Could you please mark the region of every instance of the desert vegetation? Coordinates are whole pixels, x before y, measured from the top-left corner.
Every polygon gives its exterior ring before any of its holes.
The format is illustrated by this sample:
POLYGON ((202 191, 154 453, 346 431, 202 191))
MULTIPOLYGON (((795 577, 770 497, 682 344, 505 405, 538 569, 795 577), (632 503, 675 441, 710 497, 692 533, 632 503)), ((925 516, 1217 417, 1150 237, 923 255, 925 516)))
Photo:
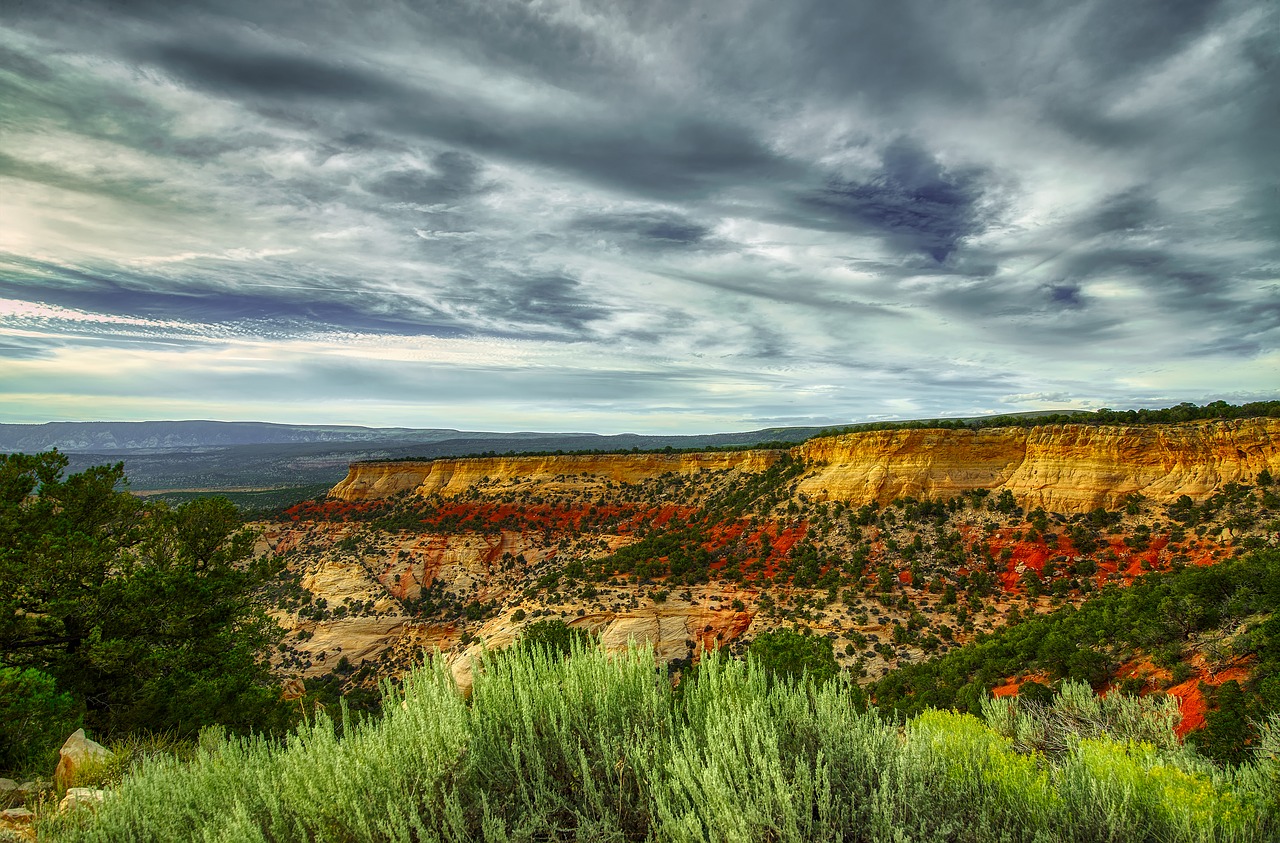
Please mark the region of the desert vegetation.
POLYGON ((189 762, 159 756, 140 765, 96 811, 76 811, 42 820, 42 835, 66 841, 213 839, 226 841, 625 840, 1095 840, 1264 841, 1279 831, 1277 718, 1267 723, 1248 762, 1219 769, 1176 742, 1167 707, 1134 699, 1100 703, 1085 686, 1068 686, 1049 704, 993 703, 988 724, 970 714, 930 709, 905 722, 862 709, 846 681, 771 680, 762 663, 711 656, 674 688, 644 648, 611 655, 575 642, 569 657, 540 646, 484 655, 470 699, 463 698, 439 659, 410 672, 399 687, 387 686, 382 717, 357 723, 320 716, 284 741, 229 737, 209 729, 189 762))
POLYGON ((1280 664, 1280 496, 1270 473, 1164 504, 1130 494, 1111 507, 1071 515, 1024 507, 1008 490, 854 505, 801 492, 814 467, 784 451, 754 469, 704 469, 625 482, 598 475, 480 479, 460 494, 345 501, 320 496, 245 520, 229 501, 205 496, 173 503, 129 496, 120 465, 66 476, 60 455, 6 456, 0 469, 0 574, 0 775, 48 777, 63 737, 80 725, 115 751, 111 763, 76 779, 112 792, 97 812, 56 812, 37 796, 38 826, 48 839, 184 839, 205 828, 212 839, 895 839, 1054 839, 1261 840, 1273 833, 1280 664), (637 617, 652 623, 655 651, 600 652, 596 637, 637 617), (440 736, 418 733, 431 718, 443 718, 440 736))

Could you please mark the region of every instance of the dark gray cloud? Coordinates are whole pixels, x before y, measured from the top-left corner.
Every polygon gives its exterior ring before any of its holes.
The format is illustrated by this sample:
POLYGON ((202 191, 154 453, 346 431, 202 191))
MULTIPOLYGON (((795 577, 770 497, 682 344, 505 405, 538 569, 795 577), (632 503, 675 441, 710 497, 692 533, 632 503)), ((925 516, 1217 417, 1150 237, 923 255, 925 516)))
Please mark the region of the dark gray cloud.
POLYGON ((1078 309, 1084 306, 1080 286, 1072 284, 1057 284, 1048 286, 1046 290, 1047 297, 1051 305, 1065 309, 1078 309))
POLYGON ((585 214, 574 219, 571 224, 572 229, 599 236, 629 247, 660 249, 679 249, 707 245, 712 229, 679 213, 668 211, 641 211, 585 214))
MULTIPOLYGON (((55 76, 49 66, 34 56, 5 47, 0 44, 0 70, 20 79, 29 80, 33 82, 48 82, 55 76)), ((4 80, 0 84, 12 87, 8 80, 4 80)))
POLYGON ((76 406, 77 391, 112 397, 104 412, 146 417, 148 402, 203 416, 261 414, 273 397, 306 404, 311 418, 461 426, 721 429, 783 419, 849 419, 1256 396, 1273 389, 1280 348, 1280 8, 1263 0, 1141 0, 1120 4, 804 0, 723 4, 649 0, 344 3, 337 0, 207 0, 191 3, 50 0, 6 5, 0 13, 0 216, 0 395, 34 422, 76 406), (327 383, 353 396, 339 413, 306 402, 327 383), (403 399, 397 382, 437 397, 423 404, 403 399), (172 379, 137 376, 159 360, 172 379), (104 370, 102 348, 125 362, 104 370))
POLYGON ((1140 231, 1152 225, 1157 221, 1159 213, 1155 199, 1148 194, 1147 187, 1130 189, 1108 197, 1081 221, 1076 230, 1082 238, 1110 234, 1127 234, 1140 231))
POLYGON ((492 322, 494 333, 515 334, 548 329, 565 333, 576 337, 588 330, 591 324, 606 317, 607 309, 585 297, 579 280, 562 273, 528 274, 510 274, 485 277, 461 276, 456 278, 442 297, 450 308, 478 322, 492 322))
POLYGON ((955 252, 963 238, 981 231, 990 213, 980 207, 984 189, 981 172, 949 172, 915 142, 898 138, 883 151, 881 169, 872 177, 862 181, 834 181, 817 193, 804 197, 803 205, 820 213, 820 221, 837 230, 881 234, 897 251, 924 253, 941 264, 955 252))
POLYGON ((382 175, 368 186, 374 194, 396 201, 425 204, 456 202, 472 196, 484 189, 480 178, 483 168, 480 162, 465 153, 448 151, 435 155, 431 171, 417 169, 399 169, 382 175))
POLYGON ((312 98, 323 100, 353 100, 386 99, 404 95, 405 91, 390 80, 336 63, 310 56, 237 49, 233 45, 201 43, 170 43, 136 51, 135 58, 144 62, 157 64, 178 78, 199 87, 230 95, 244 94, 281 99, 312 98))

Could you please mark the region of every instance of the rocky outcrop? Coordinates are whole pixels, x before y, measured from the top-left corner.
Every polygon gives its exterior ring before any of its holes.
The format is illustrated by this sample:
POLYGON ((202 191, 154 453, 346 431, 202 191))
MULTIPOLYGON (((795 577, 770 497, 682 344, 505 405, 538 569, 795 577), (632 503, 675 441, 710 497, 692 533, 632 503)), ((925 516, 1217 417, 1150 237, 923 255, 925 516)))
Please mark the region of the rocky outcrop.
POLYGON ((70 787, 66 792, 59 804, 58 809, 60 813, 79 808, 93 808, 103 803, 107 797, 107 790, 85 787, 70 787))
POLYGON ((901 496, 945 497, 971 489, 1009 490, 1023 506, 1067 513, 1085 512, 1100 506, 1113 507, 1130 494, 1140 494, 1158 503, 1169 503, 1184 494, 1201 501, 1229 482, 1252 482, 1262 470, 1280 471, 1280 419, 1250 419, 1142 426, 1049 425, 1024 429, 878 431, 812 440, 796 450, 816 470, 800 484, 799 491, 820 498, 885 503, 901 496))
POLYGON ((87 738, 83 729, 79 729, 68 737, 60 749, 60 758, 55 773, 55 782, 62 787, 68 787, 75 783, 85 770, 93 766, 105 763, 112 758, 113 753, 102 745, 87 738))
MULTIPOLYGON (((671 604, 647 606, 620 612, 608 611, 585 614, 571 620, 571 626, 589 631, 598 637, 599 644, 608 651, 622 651, 632 644, 650 645, 658 658, 666 662, 699 657, 702 653, 731 643, 751 627, 756 612, 713 607, 672 600, 671 604)), ((464 692, 471 688, 473 664, 485 649, 493 650, 508 646, 518 639, 526 623, 515 623, 505 616, 494 619, 479 629, 476 643, 449 656, 449 664, 455 679, 464 692)))
MULTIPOLYGON (((863 432, 811 440, 791 450, 813 469, 801 482, 797 491, 819 499, 885 503, 899 497, 946 497, 972 489, 1010 490, 1022 505, 1069 513, 1114 505, 1133 492, 1163 504, 1185 494, 1199 501, 1230 482, 1250 482, 1264 469, 1280 474, 1280 419, 1265 418, 1140 426, 1049 425, 1029 428, 895 430, 863 432)), ((342 500, 367 500, 405 492, 452 496, 483 484, 504 488, 526 484, 550 488, 597 480, 637 482, 671 472, 683 474, 706 470, 764 471, 786 452, 775 450, 690 454, 639 454, 451 459, 417 462, 357 463, 329 495, 342 500)))
POLYGON ((330 491, 330 497, 350 501, 384 498, 406 491, 421 495, 437 493, 448 496, 463 492, 483 483, 534 484, 551 487, 576 484, 586 481, 638 482, 670 473, 690 474, 705 470, 737 469, 756 472, 768 468, 785 452, 778 450, 671 454, 657 453, 602 455, 524 456, 442 459, 418 462, 374 462, 353 464, 347 477, 330 491))
POLYGON ((742 635, 753 622, 754 612, 675 605, 651 607, 621 614, 608 613, 585 616, 573 624, 598 634, 601 645, 607 649, 624 650, 630 642, 651 644, 659 658, 666 661, 697 656, 706 650, 717 649, 742 635))

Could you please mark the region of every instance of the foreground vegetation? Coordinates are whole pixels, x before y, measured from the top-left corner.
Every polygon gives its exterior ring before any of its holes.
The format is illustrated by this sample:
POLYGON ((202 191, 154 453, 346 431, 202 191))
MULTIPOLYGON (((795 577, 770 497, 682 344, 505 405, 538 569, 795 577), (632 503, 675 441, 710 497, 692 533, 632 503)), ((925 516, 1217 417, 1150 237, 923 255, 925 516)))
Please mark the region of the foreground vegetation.
POLYGON ((226 841, 628 840, 1265 841, 1280 833, 1280 720, 1272 719, 1250 763, 1221 770, 1176 743, 1169 707, 1132 700, 1103 707, 1083 686, 1072 686, 1049 708, 1005 702, 992 727, 970 714, 928 711, 902 725, 861 709, 842 681, 773 681, 755 658, 743 663, 712 656, 674 689, 644 648, 611 656, 575 643, 568 660, 542 647, 517 647, 482 659, 470 701, 459 693, 441 659, 417 670, 389 694, 381 719, 336 724, 322 715, 284 742, 204 733, 193 761, 154 758, 128 777, 101 807, 41 819, 40 838, 70 841, 161 841, 195 839, 226 841))
POLYGON ((83 725, 100 737, 120 737, 141 730, 193 737, 201 727, 216 723, 241 731, 288 728, 293 712, 279 700, 279 683, 261 656, 283 634, 262 607, 259 592, 283 573, 272 560, 252 558, 254 537, 231 502, 214 498, 193 499, 173 509, 163 502, 145 502, 123 491, 123 466, 99 466, 63 478, 68 458, 57 453, 0 455, 0 773, 47 775, 57 761, 57 748, 71 731, 83 725))

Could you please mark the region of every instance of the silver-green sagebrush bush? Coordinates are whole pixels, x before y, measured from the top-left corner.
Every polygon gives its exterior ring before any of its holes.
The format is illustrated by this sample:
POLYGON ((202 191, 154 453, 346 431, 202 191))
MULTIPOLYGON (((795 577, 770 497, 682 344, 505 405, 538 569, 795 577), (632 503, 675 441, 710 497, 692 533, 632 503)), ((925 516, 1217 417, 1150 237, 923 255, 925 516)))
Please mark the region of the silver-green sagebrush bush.
POLYGON ((1165 736, 1171 722, 1160 705, 1098 700, 1073 687, 1053 704, 1056 714, 993 708, 991 726, 971 715, 931 710, 904 725, 858 709, 856 693, 841 681, 771 681, 762 665, 711 655, 675 689, 644 647, 612 655, 575 643, 570 658, 536 647, 486 654, 475 667, 473 695, 465 700, 439 659, 416 670, 397 688, 387 685, 383 718, 336 725, 324 715, 283 742, 206 733, 192 760, 149 759, 136 768, 100 808, 41 820, 41 839, 76 841, 514 841, 577 840, 610 841, 1271 841, 1280 833, 1276 788, 1280 723, 1265 724, 1256 762, 1222 771, 1165 736), (1073 717, 1085 724, 1075 732, 1065 726, 1073 717))
POLYGON ((1177 752, 1180 746, 1174 730, 1182 716, 1176 698, 1169 696, 1138 697, 1114 692, 1104 697, 1096 696, 1087 683, 1064 681, 1057 695, 1048 703, 1030 702, 1020 696, 986 699, 982 705, 982 716, 991 729, 1012 740, 1015 748, 1021 752, 1040 752, 1057 758, 1067 754, 1075 741, 1082 737, 1107 738, 1115 741, 1148 743, 1166 752, 1177 752))

